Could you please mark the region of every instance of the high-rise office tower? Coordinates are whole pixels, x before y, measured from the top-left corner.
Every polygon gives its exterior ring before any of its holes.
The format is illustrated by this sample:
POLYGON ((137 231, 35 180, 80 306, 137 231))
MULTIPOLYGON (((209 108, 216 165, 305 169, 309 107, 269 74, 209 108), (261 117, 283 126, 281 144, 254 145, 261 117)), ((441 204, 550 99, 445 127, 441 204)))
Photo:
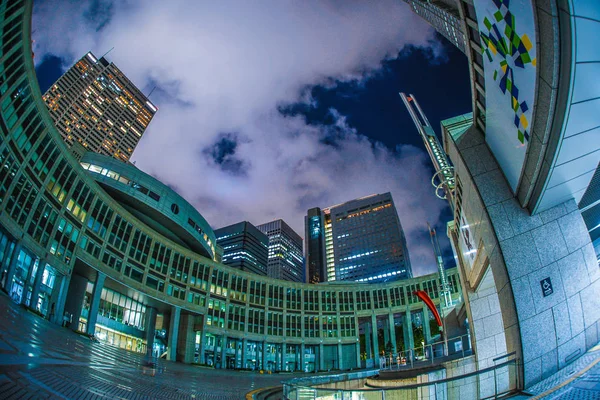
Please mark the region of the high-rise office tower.
POLYGON ((113 157, 123 161, 128 161, 157 109, 148 99, 114 64, 109 62, 103 57, 98 60, 90 51, 55 82, 47 91, 43 97, 54 123, 68 146, 72 146, 74 142, 78 142, 91 151, 113 157))
POLYGON ((304 282, 304 270, 303 247, 302 238, 288 225, 283 220, 280 219, 259 225, 256 228, 268 236, 269 240, 267 275, 274 278, 297 282, 304 282))
POLYGON ((267 275, 268 249, 269 241, 268 237, 249 222, 245 221, 214 230, 217 242, 223 249, 222 263, 241 270, 261 275, 267 275))
POLYGON ((466 53, 466 37, 463 28, 460 16, 457 2, 454 0, 403 0, 410 5, 413 12, 425 20, 439 33, 451 42, 455 46, 464 53, 466 53))
POLYGON ((317 208, 310 209, 305 219, 307 240, 307 275, 309 282, 340 281, 381 282, 403 279, 413 277, 404 234, 391 194, 385 193, 368 196, 323 209, 317 208))

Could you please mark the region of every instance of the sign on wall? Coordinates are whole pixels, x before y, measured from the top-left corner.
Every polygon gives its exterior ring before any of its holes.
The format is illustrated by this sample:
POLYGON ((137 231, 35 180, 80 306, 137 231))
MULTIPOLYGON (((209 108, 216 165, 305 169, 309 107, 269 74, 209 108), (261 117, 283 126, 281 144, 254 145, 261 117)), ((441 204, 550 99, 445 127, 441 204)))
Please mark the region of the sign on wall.
POLYGON ((531 0, 474 0, 480 34, 484 65, 486 120, 486 141, 503 171, 511 188, 516 191, 517 186, 524 163, 530 132, 530 126, 532 122, 532 109, 535 96, 536 62, 536 42, 534 18, 531 0))
POLYGON ((471 228, 463 213, 461 217, 459 229, 459 248, 462 254, 463 261, 466 263, 465 267, 468 267, 469 272, 473 267, 473 263, 475 259, 477 251, 477 248, 475 244, 475 239, 472 233, 471 228))

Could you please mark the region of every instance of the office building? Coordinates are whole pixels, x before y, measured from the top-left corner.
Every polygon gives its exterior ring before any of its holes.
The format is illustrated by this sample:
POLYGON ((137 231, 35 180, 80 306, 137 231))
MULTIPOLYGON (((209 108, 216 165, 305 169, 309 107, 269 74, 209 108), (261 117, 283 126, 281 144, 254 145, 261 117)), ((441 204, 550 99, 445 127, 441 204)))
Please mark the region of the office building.
POLYGON ((368 196, 323 209, 316 208, 310 209, 305 219, 307 239, 307 271, 309 282, 340 281, 381 282, 410 278, 412 273, 405 236, 390 192, 368 196))
POLYGON ((304 268, 303 247, 302 238, 287 224, 283 220, 280 219, 259 225, 256 227, 269 237, 269 245, 267 275, 272 278, 286 280, 296 282, 304 282, 304 268))
POLYGON ((72 146, 74 142, 78 142, 88 150, 113 157, 122 161, 128 161, 157 110, 144 94, 131 82, 115 64, 108 61, 103 57, 98 60, 90 51, 53 84, 43 96, 53 121, 67 145, 72 146))
POLYGON ((223 250, 222 263, 236 269, 262 275, 267 275, 267 269, 269 238, 250 223, 246 221, 245 221, 214 230, 218 246, 219 244, 223 250))
POLYGON ((443 36, 462 52, 466 53, 466 38, 464 33, 457 3, 453 0, 404 0, 411 8, 414 13, 418 15, 426 21, 439 33, 443 36))

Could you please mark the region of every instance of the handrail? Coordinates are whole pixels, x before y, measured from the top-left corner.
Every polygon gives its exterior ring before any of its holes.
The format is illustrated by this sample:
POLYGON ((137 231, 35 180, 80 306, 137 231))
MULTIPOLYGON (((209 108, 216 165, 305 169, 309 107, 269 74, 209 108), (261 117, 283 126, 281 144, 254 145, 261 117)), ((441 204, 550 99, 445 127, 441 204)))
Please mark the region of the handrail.
MULTIPOLYGON (((406 385, 381 388, 340 389, 328 388, 317 388, 309 386, 297 385, 289 381, 283 381, 284 395, 287 396, 291 389, 299 390, 309 390, 330 393, 342 393, 365 392, 381 392, 384 397, 386 391, 391 391, 419 389, 425 387, 432 386, 436 387, 446 383, 481 375, 486 373, 493 372, 495 376, 497 370, 512 365, 517 366, 517 358, 515 357, 500 363, 486 368, 461 375, 446 378, 434 381, 406 385)), ((512 352, 498 358, 505 358, 514 356, 516 352, 512 352)), ((494 387, 495 396, 498 396, 496 383, 494 387)))
POLYGON ((410 365, 410 368, 414 368, 415 358, 422 357, 422 360, 430 360, 432 365, 436 359, 441 360, 449 357, 455 354, 461 354, 460 358, 464 358, 466 353, 472 354, 472 349, 468 340, 469 334, 457 336, 440 341, 390 354, 385 356, 380 356, 380 363, 385 360, 384 365, 379 369, 383 371, 388 370, 399 370, 404 366, 410 365), (449 352, 448 344, 457 342, 461 341, 461 351, 453 352, 449 352), (436 353, 441 345, 442 354, 437 356, 436 353), (466 350, 464 338, 467 338, 466 343, 468 347, 466 350), (429 352, 429 356, 427 356, 427 349, 429 352))

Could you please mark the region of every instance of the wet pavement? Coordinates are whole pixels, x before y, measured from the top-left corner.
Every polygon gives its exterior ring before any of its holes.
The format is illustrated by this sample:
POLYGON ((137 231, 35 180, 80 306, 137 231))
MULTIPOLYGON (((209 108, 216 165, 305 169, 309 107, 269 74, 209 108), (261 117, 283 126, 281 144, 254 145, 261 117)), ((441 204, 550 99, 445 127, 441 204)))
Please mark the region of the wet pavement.
POLYGON ((11 301, 5 294, 0 293, 0 399, 45 399, 49 398, 70 399, 244 399, 246 393, 258 388, 280 385, 282 381, 299 375, 284 374, 262 375, 256 372, 243 372, 220 370, 159 360, 155 370, 143 368, 144 355, 117 348, 106 344, 93 342, 88 338, 74 333, 68 329, 52 324, 11 301))

